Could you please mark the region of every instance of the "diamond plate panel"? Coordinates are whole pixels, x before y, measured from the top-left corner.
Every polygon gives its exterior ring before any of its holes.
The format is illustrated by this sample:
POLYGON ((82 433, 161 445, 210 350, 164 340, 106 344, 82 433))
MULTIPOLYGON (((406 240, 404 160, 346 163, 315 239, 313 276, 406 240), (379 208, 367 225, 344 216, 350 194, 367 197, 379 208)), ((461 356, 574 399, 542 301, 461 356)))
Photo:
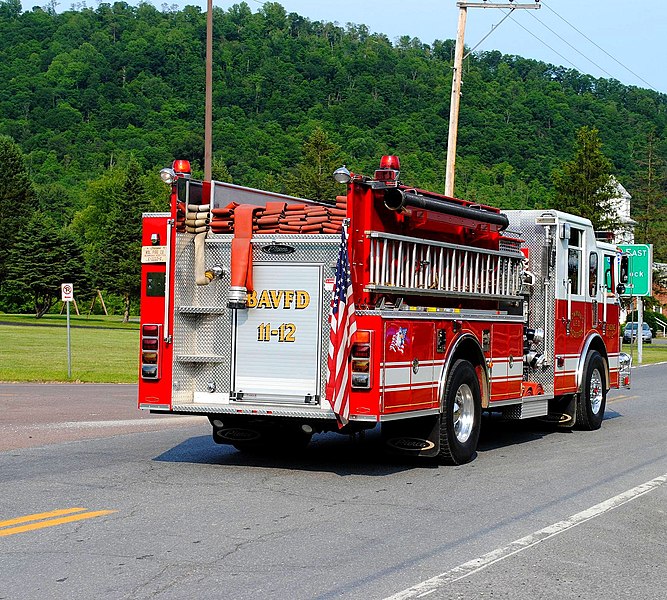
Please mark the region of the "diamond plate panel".
POLYGON ((528 270, 535 275, 535 283, 530 290, 528 326, 534 328, 543 328, 545 332, 545 341, 536 347, 539 352, 543 352, 547 356, 548 366, 545 370, 528 370, 525 375, 528 379, 536 381, 542 385, 546 395, 553 394, 554 384, 555 298, 555 269, 550 278, 545 271, 546 262, 545 258, 547 242, 544 226, 536 224, 536 220, 544 211, 511 211, 504 211, 510 221, 510 227, 513 231, 517 231, 525 241, 524 245, 529 248, 528 270))

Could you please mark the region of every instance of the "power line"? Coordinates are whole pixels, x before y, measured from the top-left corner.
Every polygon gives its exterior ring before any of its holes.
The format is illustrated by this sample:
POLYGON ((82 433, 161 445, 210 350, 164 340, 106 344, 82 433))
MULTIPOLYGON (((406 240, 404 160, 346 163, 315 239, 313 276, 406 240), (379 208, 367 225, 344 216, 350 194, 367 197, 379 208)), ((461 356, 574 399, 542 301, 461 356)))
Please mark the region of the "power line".
POLYGON ((534 33, 524 26, 518 21, 512 17, 511 17, 513 21, 533 37, 557 55, 564 61, 572 66, 576 70, 583 72, 584 70, 579 67, 573 63, 567 58, 560 53, 548 44, 534 33))
POLYGON ((658 92, 658 90, 648 82, 628 67, 621 62, 599 45, 553 9, 543 0, 540 3, 553 13, 564 22, 601 51, 619 65, 645 84, 654 91, 658 92))
POLYGON ((564 43, 581 56, 595 66, 601 71, 610 77, 610 78, 615 79, 615 77, 594 61, 566 40, 550 27, 542 21, 535 15, 531 13, 531 16, 536 19, 539 23, 564 43))
POLYGON ((482 37, 480 41, 468 51, 463 58, 464 60, 468 58, 474 51, 477 48, 506 20, 514 11, 513 7, 509 12, 505 14, 505 15, 498 24, 491 26, 491 30, 483 37, 482 37))
MULTIPOLYGON (((465 60, 509 17, 525 31, 550 50, 564 61, 569 64, 576 70, 583 72, 585 70, 580 68, 538 36, 524 26, 512 16, 513 8, 506 12, 502 11, 505 15, 498 24, 492 25, 491 29, 464 57, 465 60)), ((614 77, 603 69, 591 60, 569 43, 534 16, 536 15, 530 14, 535 18, 545 27, 570 47, 612 78, 614 77)))

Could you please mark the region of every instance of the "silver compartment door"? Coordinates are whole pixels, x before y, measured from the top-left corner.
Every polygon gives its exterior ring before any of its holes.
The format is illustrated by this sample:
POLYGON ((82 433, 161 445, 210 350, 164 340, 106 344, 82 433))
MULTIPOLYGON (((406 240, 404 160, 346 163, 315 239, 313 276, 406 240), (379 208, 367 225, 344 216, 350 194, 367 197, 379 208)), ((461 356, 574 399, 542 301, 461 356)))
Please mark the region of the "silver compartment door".
POLYGON ((285 263, 257 263, 253 264, 253 282, 255 293, 248 309, 235 311, 233 350, 231 401, 301 404, 316 404, 320 394, 322 338, 322 306, 323 270, 321 265, 285 263))

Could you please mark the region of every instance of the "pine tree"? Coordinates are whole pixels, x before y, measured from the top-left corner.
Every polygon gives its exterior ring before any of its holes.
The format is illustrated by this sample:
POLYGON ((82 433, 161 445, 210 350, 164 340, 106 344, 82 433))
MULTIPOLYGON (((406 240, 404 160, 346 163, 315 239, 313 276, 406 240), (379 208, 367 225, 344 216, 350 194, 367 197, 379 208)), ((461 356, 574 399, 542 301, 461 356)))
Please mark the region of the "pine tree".
POLYGON ((30 305, 38 318, 43 316, 59 298, 61 283, 72 283, 83 292, 86 287, 86 274, 82 252, 73 235, 66 229, 59 229, 51 218, 40 213, 36 212, 28 222, 18 231, 12 248, 9 255, 6 278, 2 286, 2 293, 5 303, 20 310, 30 305))
POLYGON ((339 159, 340 149, 337 145, 331 142, 327 133, 319 125, 305 141, 303 147, 303 159, 285 179, 284 184, 287 193, 293 195, 309 199, 335 202, 336 195, 340 194, 342 190, 341 186, 334 181, 332 175, 335 169, 341 166, 339 159))
POLYGON ((7 273, 8 260, 10 252, 13 247, 18 231, 28 222, 34 210, 35 200, 35 195, 32 183, 29 177, 22 151, 16 143, 9 137, 0 135, 0 165, 2 165, 2 177, 0 177, 0 282, 4 281, 7 273))
POLYGON ((555 189, 556 207, 560 210, 590 219, 595 230, 613 230, 619 225, 613 214, 611 202, 615 192, 611 179, 612 163, 603 153, 598 129, 583 127, 577 131, 575 154, 573 159, 564 163, 560 169, 555 170, 552 176, 555 189))
POLYGON ((664 219, 665 212, 667 208, 667 163, 657 148, 655 132, 650 132, 647 137, 645 145, 637 162, 638 169, 637 188, 633 189, 632 216, 638 222, 635 231, 635 238, 638 243, 654 244, 654 259, 659 262, 667 260, 667 225, 664 219))
POLYGON ((140 291, 141 259, 141 215, 151 207, 145 191, 143 174, 139 165, 134 159, 130 159, 125 171, 120 188, 113 195, 115 201, 109 208, 105 226, 101 232, 101 242, 97 244, 93 264, 96 286, 121 296, 124 302, 124 323, 129 320, 132 300, 138 298, 140 291))

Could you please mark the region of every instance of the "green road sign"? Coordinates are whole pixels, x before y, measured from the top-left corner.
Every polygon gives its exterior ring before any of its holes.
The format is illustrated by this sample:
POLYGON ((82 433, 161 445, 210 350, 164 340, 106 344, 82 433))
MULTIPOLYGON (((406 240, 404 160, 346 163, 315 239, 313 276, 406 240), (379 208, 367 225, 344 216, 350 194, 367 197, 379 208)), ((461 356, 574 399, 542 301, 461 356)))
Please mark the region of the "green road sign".
POLYGON ((629 280, 626 286, 626 296, 649 296, 652 292, 652 279, 653 247, 649 244, 620 244, 619 247, 629 258, 629 280))

